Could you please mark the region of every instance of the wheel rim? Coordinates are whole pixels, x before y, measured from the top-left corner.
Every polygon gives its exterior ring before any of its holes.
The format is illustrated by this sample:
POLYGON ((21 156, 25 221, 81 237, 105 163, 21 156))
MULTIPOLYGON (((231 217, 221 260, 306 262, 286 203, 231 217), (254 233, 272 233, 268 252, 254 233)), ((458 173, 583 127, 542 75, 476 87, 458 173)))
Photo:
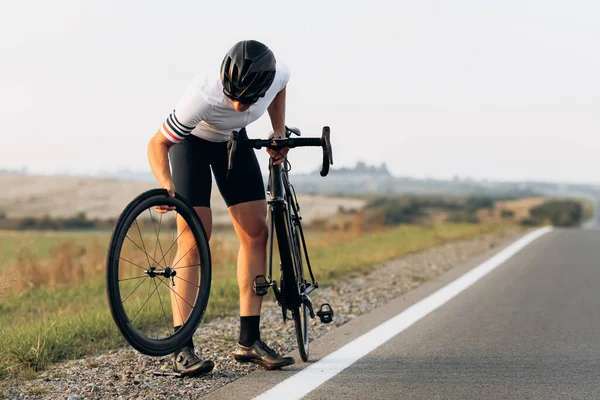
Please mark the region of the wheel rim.
POLYGON ((143 201, 122 215, 111 240, 107 278, 110 305, 115 321, 126 339, 135 348, 149 355, 163 355, 173 351, 181 343, 192 335, 203 315, 210 288, 210 276, 205 272, 211 268, 208 246, 202 243, 202 239, 206 240, 204 232, 184 202, 154 196, 143 201), (166 203, 175 206, 177 210, 162 214, 157 213, 153 206, 166 203), (174 325, 184 325, 176 334, 174 325))

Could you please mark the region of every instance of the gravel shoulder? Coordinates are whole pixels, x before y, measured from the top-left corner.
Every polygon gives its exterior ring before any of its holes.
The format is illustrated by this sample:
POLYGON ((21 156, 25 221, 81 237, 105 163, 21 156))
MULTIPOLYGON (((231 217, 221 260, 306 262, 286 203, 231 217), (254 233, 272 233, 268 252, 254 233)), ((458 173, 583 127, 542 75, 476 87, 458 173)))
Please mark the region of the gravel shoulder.
MULTIPOLYGON (((202 351, 204 357, 214 359, 215 371, 203 377, 183 379, 153 376, 152 371, 171 361, 169 357, 151 357, 143 355, 128 347, 115 350, 99 355, 53 365, 29 381, 10 382, 3 386, 0 396, 10 399, 32 399, 45 398, 74 400, 88 398, 149 399, 154 398, 177 399, 198 398, 257 369, 254 365, 236 363, 231 354, 238 336, 239 318, 230 317, 214 320, 201 326, 195 334, 196 348, 202 351)), ((524 233, 519 228, 501 233, 487 234, 474 239, 448 243, 426 251, 410 255, 384 264, 368 275, 353 277, 326 288, 320 288, 311 296, 315 304, 327 302, 332 303, 335 313, 334 321, 327 325, 311 321, 311 337, 315 339, 343 324, 382 305, 471 258, 510 241, 524 233)), ((295 335, 292 322, 283 325, 280 309, 272 302, 265 302, 261 322, 261 335, 268 344, 282 353, 289 353, 296 348, 295 335)), ((315 272, 318 279, 318 267, 315 272)))

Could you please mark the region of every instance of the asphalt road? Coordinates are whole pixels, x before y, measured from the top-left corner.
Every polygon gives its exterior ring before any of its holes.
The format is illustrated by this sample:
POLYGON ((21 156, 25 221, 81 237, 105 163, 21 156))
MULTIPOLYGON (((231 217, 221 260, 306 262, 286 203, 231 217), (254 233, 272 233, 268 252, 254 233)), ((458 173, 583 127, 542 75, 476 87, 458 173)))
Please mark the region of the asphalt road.
MULTIPOLYGON (((471 286, 310 392, 305 398, 312 399, 600 399, 600 230, 559 229, 540 237, 471 286)), ((434 282, 429 282, 406 296, 391 303, 338 329, 332 334, 315 341, 312 348, 315 361, 353 340, 457 278, 493 254, 489 254, 455 269, 434 282)), ((254 373, 214 392, 209 398, 250 398, 258 395, 295 374, 308 364, 300 364, 287 371, 254 373)))

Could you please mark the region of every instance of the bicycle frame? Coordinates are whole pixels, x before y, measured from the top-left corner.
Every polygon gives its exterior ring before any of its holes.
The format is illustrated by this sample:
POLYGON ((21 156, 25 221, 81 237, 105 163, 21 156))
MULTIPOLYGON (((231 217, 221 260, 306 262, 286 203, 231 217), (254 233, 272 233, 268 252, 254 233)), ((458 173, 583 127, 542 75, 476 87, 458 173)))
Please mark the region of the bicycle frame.
MULTIPOLYGON (((267 189, 270 199, 268 202, 269 208, 271 213, 284 212, 287 217, 285 220, 285 228, 290 239, 295 237, 293 231, 297 227, 299 231, 307 267, 310 275, 311 281, 309 284, 303 276, 304 282, 299 283, 303 289, 301 293, 296 294, 287 290, 285 294, 281 293, 272 278, 273 254, 274 239, 276 235, 273 234, 275 227, 274 223, 274 218, 271 217, 271 233, 269 239, 269 261, 268 282, 273 282, 274 292, 280 304, 290 308, 294 308, 308 300, 308 305, 312 315, 313 313, 312 305, 308 296, 312 291, 318 288, 318 284, 315 280, 310 263, 304 235, 301 223, 300 209, 294 189, 290 182, 286 171, 279 165, 274 165, 270 159, 269 168, 269 183, 267 189), (286 299, 281 297, 293 293, 294 299, 286 299)), ((299 259, 293 256, 292 261, 294 265, 281 265, 282 271, 285 267, 291 269, 297 277, 299 259)), ((289 253, 293 254, 291 247, 289 253)), ((297 256, 302 257, 302 253, 297 256)))
POLYGON ((282 175, 284 186, 287 190, 289 200, 288 201, 289 207, 294 213, 290 218, 293 226, 298 227, 299 231, 305 258, 312 283, 307 288, 305 293, 308 294, 318 287, 318 284, 315 280, 310 263, 310 261, 302 227, 301 225, 300 206, 297 200, 296 192, 289 179, 287 172, 283 171, 282 175))

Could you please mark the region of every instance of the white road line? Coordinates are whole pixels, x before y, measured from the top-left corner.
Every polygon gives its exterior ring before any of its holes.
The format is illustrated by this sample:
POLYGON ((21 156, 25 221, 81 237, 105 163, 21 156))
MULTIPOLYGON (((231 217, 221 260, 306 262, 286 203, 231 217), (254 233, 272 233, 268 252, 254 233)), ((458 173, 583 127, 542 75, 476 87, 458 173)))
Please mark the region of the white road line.
POLYGON ((273 399, 284 399, 289 400, 302 398, 316 388, 339 373, 346 368, 447 302, 513 256, 519 251, 541 236, 551 231, 552 227, 545 227, 530 233, 507 247, 486 261, 439 290, 368 332, 317 362, 280 383, 256 398, 260 400, 273 399))

